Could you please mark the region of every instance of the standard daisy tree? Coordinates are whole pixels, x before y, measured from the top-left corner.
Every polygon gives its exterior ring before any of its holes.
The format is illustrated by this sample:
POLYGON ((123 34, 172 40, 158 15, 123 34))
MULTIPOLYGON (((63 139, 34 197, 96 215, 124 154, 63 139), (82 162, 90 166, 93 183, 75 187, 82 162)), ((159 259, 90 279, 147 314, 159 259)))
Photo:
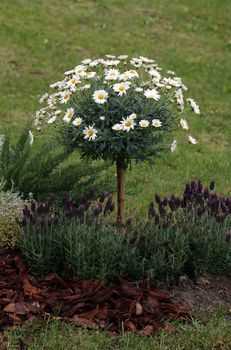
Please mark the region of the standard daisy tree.
MULTIPOLYGON (((78 149, 83 157, 94 159, 102 159, 116 164, 117 178, 118 218, 123 226, 125 222, 125 172, 133 160, 139 162, 152 159, 166 148, 166 136, 178 126, 187 131, 189 128, 187 120, 183 118, 184 114, 189 115, 191 110, 200 115, 200 108, 193 99, 184 97, 187 88, 179 77, 172 71, 168 71, 163 75, 162 70, 153 60, 142 56, 129 59, 127 55, 115 56, 108 55, 103 59, 85 59, 73 69, 66 72, 64 79, 49 86, 56 91, 44 94, 40 99, 40 103, 46 103, 45 107, 36 112, 35 125, 40 128, 42 123, 49 124, 56 123, 64 144, 71 150, 78 149)), ((175 139, 169 148, 173 152, 178 147, 175 139)), ((187 135, 188 142, 195 144, 196 140, 191 135, 187 135)))

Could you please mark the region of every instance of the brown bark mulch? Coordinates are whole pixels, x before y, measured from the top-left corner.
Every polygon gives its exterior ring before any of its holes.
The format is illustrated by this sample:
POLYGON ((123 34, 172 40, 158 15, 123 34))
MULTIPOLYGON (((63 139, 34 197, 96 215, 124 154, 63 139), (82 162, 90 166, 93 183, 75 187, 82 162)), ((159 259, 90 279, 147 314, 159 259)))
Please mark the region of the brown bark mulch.
POLYGON ((30 322, 39 317, 55 317, 65 321, 70 321, 80 326, 92 329, 106 328, 112 334, 118 334, 122 327, 124 330, 137 331, 144 334, 152 334, 159 328, 166 328, 171 327, 170 320, 187 320, 191 315, 191 311, 180 303, 173 300, 168 293, 153 289, 149 289, 145 282, 141 283, 136 287, 122 278, 118 283, 109 284, 101 280, 86 280, 76 281, 70 278, 64 279, 54 273, 40 277, 31 275, 20 253, 11 253, 4 251, 0 251, 0 331, 7 329, 11 329, 15 326, 30 322))

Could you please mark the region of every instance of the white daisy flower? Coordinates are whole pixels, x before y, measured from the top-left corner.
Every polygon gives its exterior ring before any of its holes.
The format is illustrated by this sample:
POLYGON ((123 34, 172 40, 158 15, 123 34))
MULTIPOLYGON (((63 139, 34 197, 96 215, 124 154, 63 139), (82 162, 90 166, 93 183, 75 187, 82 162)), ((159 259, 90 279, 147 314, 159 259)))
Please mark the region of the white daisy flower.
POLYGON ((129 88, 130 87, 130 83, 128 82, 122 82, 124 83, 119 83, 114 85, 113 88, 114 91, 119 93, 117 94, 120 96, 122 96, 124 94, 126 94, 126 92, 129 88))
POLYGON ((55 115, 51 116, 47 121, 47 124, 53 124, 56 120, 57 116, 55 115))
POLYGON ((116 66, 121 62, 118 60, 104 60, 103 64, 107 66, 116 66))
POLYGON ((139 87, 138 87, 134 90, 137 92, 143 92, 143 88, 139 87))
POLYGON ((113 124, 112 129, 115 131, 119 131, 123 130, 123 126, 120 124, 118 123, 114 125, 113 124))
MULTIPOLYGON (((171 70, 167 70, 167 74, 173 75, 177 74, 175 72, 171 70)), ((174 139, 174 141, 175 141, 175 140, 174 139)))
POLYGON ((65 90, 65 91, 61 93, 60 103, 62 104, 66 104, 70 98, 71 96, 71 92, 67 90, 65 90))
POLYGON ((188 123, 185 119, 181 118, 180 121, 180 125, 184 130, 188 130, 189 128, 188 123))
POLYGON ((77 90, 76 89, 76 85, 80 83, 81 82, 79 76, 77 75, 73 75, 71 79, 67 82, 67 87, 68 87, 73 91, 77 90))
POLYGON ((79 89, 84 90, 88 90, 92 87, 91 86, 90 84, 86 84, 79 89))
POLYGON ((156 69, 152 69, 148 71, 149 75, 150 75, 156 79, 154 80, 158 82, 161 78, 161 75, 156 69))
POLYGON ((128 71, 132 78, 133 77, 137 77, 138 79, 139 75, 138 72, 136 70, 132 69, 128 71))
POLYGON ((174 140, 171 145, 170 148, 170 149, 172 153, 176 151, 177 147, 177 142, 178 141, 174 140))
POLYGON ((175 91, 175 95, 177 102, 177 103, 180 107, 181 110, 185 109, 184 108, 184 100, 183 96, 182 89, 179 89, 175 91))
POLYGON ((90 72, 86 72, 86 77, 87 79, 91 79, 95 77, 96 76, 96 72, 92 71, 88 71, 90 72))
POLYGON ((93 61, 89 63, 89 67, 95 67, 99 64, 98 60, 93 60, 93 61))
POLYGON ((118 59, 124 60, 128 58, 128 55, 120 55, 119 54, 118 59))
POLYGON ((56 82, 52 84, 50 84, 51 89, 52 88, 56 88, 60 89, 63 88, 65 81, 60 81, 56 82))
POLYGON ((124 131, 128 131, 127 132, 131 130, 129 129, 134 129, 135 124, 134 120, 128 118, 124 119, 124 117, 122 122, 121 123, 123 132, 124 131))
POLYGON ((200 109, 198 105, 196 103, 192 98, 189 98, 185 101, 189 102, 193 110, 196 114, 200 114, 200 109))
POLYGON ((119 74, 119 70, 115 69, 108 69, 110 70, 106 70, 106 73, 105 80, 117 80, 119 76, 120 72, 119 74))
POLYGON ((132 77, 129 71, 125 72, 121 74, 120 73, 119 80, 124 81, 130 80, 132 77))
POLYGON ((83 118, 78 117, 77 119, 76 117, 72 123, 76 126, 82 125, 81 124, 83 120, 81 119, 83 118))
POLYGON ((147 58, 147 57, 142 56, 138 57, 141 58, 139 59, 143 61, 141 62, 148 63, 154 63, 154 60, 152 59, 147 58))
POLYGON ((30 142, 29 142, 31 146, 33 144, 34 140, 34 136, 31 130, 29 130, 29 136, 30 142))
POLYGON ((162 125, 161 121, 158 119, 153 119, 152 122, 152 126, 157 127, 161 127, 162 125))
POLYGON ((70 75, 75 73, 75 72, 74 68, 73 70, 66 71, 64 74, 66 75, 70 75))
POLYGON ((161 88, 165 87, 165 84, 154 81, 154 84, 157 86, 155 87, 161 88))
POLYGON ((137 118, 137 114, 133 113, 132 114, 128 116, 128 118, 133 120, 137 118))
POLYGON ((197 144, 197 140, 190 135, 189 137, 188 135, 188 141, 192 144, 197 144))
POLYGON ((142 128, 145 128, 149 126, 149 121, 145 120, 141 120, 140 119, 139 124, 142 128))
POLYGON ((122 80, 128 80, 139 77, 139 76, 136 70, 130 69, 132 70, 126 71, 120 75, 119 79, 122 80))
POLYGON ((92 60, 89 58, 85 59, 80 62, 83 63, 85 65, 86 65, 90 64, 92 60))
POLYGON ((104 90, 96 90, 93 94, 93 98, 96 103, 100 104, 104 104, 106 101, 108 97, 108 93, 104 90))
POLYGON ((133 58, 130 60, 130 64, 133 66, 138 68, 142 66, 142 60, 139 58, 133 58))
POLYGON ((74 69, 76 74, 82 77, 84 77, 86 74, 86 72, 85 72, 87 68, 87 67, 83 65, 79 65, 74 68, 76 69, 74 69))
POLYGON ((160 98, 160 95, 158 91, 155 89, 149 89, 145 91, 144 94, 146 98, 150 98, 156 100, 157 102, 160 98))
POLYGON ((69 122, 74 115, 74 113, 75 113, 73 108, 69 108, 69 110, 68 108, 64 116, 63 120, 67 122, 69 122))
POLYGON ((177 78, 172 79, 171 77, 169 80, 169 84, 175 87, 180 87, 181 85, 181 79, 177 78))
POLYGON ((106 57, 110 59, 115 59, 117 57, 114 55, 107 54, 106 57))
POLYGON ((43 103, 49 96, 49 95, 50 94, 46 93, 39 98, 39 103, 43 103))
POLYGON ((88 139, 90 141, 94 140, 97 136, 97 130, 92 126, 88 126, 87 128, 86 126, 84 130, 83 131, 84 136, 85 134, 84 139, 88 139))

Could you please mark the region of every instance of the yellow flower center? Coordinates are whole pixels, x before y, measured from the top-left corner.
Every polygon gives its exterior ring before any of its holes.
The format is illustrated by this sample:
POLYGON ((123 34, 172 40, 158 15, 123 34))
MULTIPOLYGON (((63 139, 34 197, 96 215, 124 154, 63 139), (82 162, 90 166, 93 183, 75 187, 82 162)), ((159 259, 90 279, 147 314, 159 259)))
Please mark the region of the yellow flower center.
POLYGON ((72 79, 71 82, 72 84, 76 84, 77 82, 77 80, 76 79, 72 79))
POLYGON ((70 112, 67 114, 68 118, 71 118, 73 116, 72 112, 70 112))
POLYGON ((125 124, 125 126, 130 127, 132 125, 131 121, 126 121, 125 124))
POLYGON ((99 94, 98 97, 98 99, 102 100, 103 98, 104 100, 104 95, 103 94, 99 94))
POLYGON ((93 136, 94 132, 91 130, 88 131, 88 135, 89 137, 93 136))
POLYGON ((119 92, 120 90, 121 92, 125 90, 125 87, 124 86, 120 86, 119 88, 119 92))

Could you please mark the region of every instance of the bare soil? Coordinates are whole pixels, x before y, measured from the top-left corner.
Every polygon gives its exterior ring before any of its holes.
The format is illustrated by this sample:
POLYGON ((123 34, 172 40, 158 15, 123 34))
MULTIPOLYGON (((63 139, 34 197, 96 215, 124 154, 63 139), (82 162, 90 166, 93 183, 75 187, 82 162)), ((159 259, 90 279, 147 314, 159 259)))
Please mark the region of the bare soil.
POLYGON ((231 278, 226 278, 228 277, 210 275, 198 277, 194 282, 185 275, 180 277, 179 282, 177 286, 165 287, 164 290, 167 291, 174 300, 178 299, 187 307, 195 311, 212 311, 219 306, 227 308, 227 310, 231 311, 231 278))

